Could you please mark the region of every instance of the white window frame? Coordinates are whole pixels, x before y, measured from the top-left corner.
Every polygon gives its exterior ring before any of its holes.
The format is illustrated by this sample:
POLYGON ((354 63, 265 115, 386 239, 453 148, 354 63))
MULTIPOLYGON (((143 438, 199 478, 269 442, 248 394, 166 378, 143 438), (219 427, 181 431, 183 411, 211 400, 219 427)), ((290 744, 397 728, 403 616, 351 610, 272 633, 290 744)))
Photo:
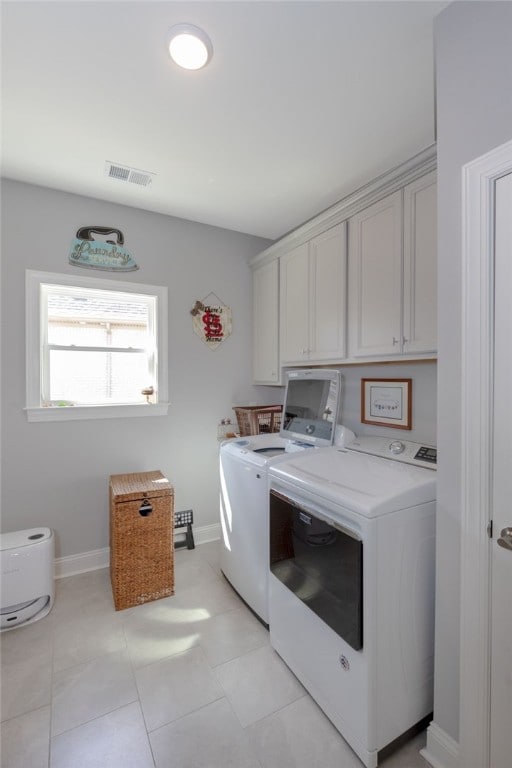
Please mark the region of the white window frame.
POLYGON ((167 287, 155 286, 78 275, 51 273, 30 270, 26 270, 26 405, 25 409, 28 421, 59 421, 167 415, 168 409, 168 340, 167 336, 168 318, 167 287), (42 405, 42 353, 45 330, 44 325, 46 315, 41 304, 41 288, 43 284, 110 291, 149 296, 156 299, 157 373, 157 392, 158 402, 152 403, 64 406, 47 407, 42 405))

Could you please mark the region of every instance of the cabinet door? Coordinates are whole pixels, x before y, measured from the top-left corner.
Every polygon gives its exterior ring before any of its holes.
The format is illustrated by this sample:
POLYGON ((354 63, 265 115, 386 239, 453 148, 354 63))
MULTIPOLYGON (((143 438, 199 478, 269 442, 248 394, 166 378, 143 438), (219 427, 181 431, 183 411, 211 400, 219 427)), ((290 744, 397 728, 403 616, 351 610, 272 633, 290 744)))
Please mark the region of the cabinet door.
POLYGON ((346 357, 346 273, 347 269, 346 224, 342 223, 311 240, 309 248, 310 268, 310 296, 309 357, 311 361, 323 360, 334 361, 346 357))
POLYGON ((403 349, 404 353, 420 353, 435 352, 437 348, 437 192, 435 172, 417 180, 404 188, 404 304, 403 349))
POLYGON ((279 350, 278 346, 279 328, 278 306, 279 296, 279 270, 278 261, 274 260, 255 269, 253 273, 253 373, 254 383, 279 383, 279 350))
POLYGON ((283 364, 293 362, 304 362, 308 360, 309 337, 309 269, 308 244, 304 243, 280 258, 280 330, 281 360, 283 364))
POLYGON ((350 355, 356 357, 384 355, 397 355, 401 353, 402 287, 402 192, 398 191, 355 215, 349 221, 349 307, 350 355))

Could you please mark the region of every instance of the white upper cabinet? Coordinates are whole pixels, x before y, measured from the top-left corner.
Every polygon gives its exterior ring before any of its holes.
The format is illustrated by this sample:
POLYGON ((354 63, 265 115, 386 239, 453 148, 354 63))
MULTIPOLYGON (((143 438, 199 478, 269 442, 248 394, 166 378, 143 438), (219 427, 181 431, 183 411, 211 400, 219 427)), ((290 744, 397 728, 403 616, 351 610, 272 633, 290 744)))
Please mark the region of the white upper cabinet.
POLYGON ((370 182, 269 247, 254 260, 254 383, 280 384, 282 367, 333 364, 353 364, 435 358, 437 351, 437 200, 435 147, 431 147, 386 174, 370 182))
POLYGON ((341 223, 294 249, 280 258, 280 331, 281 361, 283 365, 338 361, 346 357, 346 278, 347 262, 346 239, 346 223, 341 223))
POLYGON ((349 328, 350 336, 349 355, 355 357, 365 357, 400 354, 401 350, 402 302, 402 192, 398 191, 353 216, 349 222, 349 328))
POLYGON ((415 181, 352 217, 349 222, 349 355, 354 358, 383 358, 435 353, 437 345, 436 338, 436 268, 437 260, 436 193, 435 172, 415 181))
POLYGON ((309 248, 307 243, 295 248, 280 258, 280 332, 281 362, 285 364, 291 361, 299 361, 304 362, 307 358, 307 349, 309 345, 308 329, 309 325, 309 248))
POLYGON ((310 269, 311 289, 310 334, 310 360, 337 360, 346 357, 346 317, 347 311, 346 302, 347 288, 346 284, 347 274, 347 228, 345 222, 310 240, 310 269))
POLYGON ((278 261, 274 260, 254 269, 253 274, 253 379, 256 384, 280 384, 279 345, 279 305, 279 266, 278 261))
POLYGON ((437 349, 437 197, 436 173, 431 173, 404 187, 404 290, 403 349, 404 353, 434 353, 437 349))

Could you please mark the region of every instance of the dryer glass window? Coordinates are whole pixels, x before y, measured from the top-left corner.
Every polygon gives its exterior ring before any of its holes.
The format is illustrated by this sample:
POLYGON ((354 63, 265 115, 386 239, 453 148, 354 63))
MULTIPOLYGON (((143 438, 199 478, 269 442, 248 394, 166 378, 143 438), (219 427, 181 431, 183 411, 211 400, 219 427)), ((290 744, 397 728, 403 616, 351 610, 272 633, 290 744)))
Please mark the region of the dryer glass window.
POLYGON ((363 645, 363 542, 350 532, 346 532, 318 518, 308 510, 273 490, 270 493, 270 570, 278 579, 354 649, 359 650, 363 645))

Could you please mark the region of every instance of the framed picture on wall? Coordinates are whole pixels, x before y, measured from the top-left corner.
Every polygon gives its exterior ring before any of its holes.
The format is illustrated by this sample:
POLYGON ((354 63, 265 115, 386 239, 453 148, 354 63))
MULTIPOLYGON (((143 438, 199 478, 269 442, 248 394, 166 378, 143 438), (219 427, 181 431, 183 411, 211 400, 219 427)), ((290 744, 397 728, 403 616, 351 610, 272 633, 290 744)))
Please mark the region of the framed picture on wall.
POLYGON ((362 423, 408 430, 412 429, 412 379, 361 379, 361 419, 362 423))

